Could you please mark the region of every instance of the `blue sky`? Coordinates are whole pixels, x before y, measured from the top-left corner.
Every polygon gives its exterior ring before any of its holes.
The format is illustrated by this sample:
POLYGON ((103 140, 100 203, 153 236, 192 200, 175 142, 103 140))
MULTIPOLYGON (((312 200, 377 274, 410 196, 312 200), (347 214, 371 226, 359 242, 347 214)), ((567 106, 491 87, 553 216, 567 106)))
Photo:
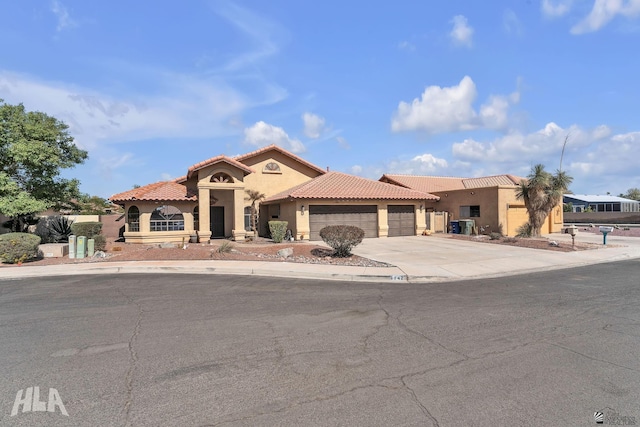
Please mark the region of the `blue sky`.
POLYGON ((27 109, 43 111, 67 122, 78 146, 89 151, 89 161, 64 175, 81 179, 81 191, 104 197, 141 185, 182 176, 190 165, 219 154, 238 155, 274 142, 319 166, 376 179, 384 173, 398 173, 465 177, 509 173, 526 177, 532 165, 542 163, 552 172, 559 167, 562 145, 569 136, 562 167, 575 179, 570 189, 576 193, 617 194, 640 185, 640 55, 640 0, 516 0, 427 2, 422 0, 392 1, 163 1, 0 0, 0 98, 11 104, 23 103, 27 109))

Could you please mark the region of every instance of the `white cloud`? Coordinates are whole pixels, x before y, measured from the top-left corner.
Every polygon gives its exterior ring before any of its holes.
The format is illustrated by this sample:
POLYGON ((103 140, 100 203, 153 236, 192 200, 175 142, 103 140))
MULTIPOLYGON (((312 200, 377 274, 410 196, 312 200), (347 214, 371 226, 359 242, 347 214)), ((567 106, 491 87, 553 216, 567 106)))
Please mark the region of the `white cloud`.
POLYGON ((320 137, 325 128, 325 119, 322 117, 311 113, 305 112, 302 117, 304 124, 304 133, 307 137, 311 138, 316 139, 320 137))
POLYGON ((230 119, 250 107, 253 101, 224 83, 182 75, 148 72, 148 81, 156 80, 161 95, 144 96, 131 94, 126 97, 119 97, 91 89, 58 82, 47 82, 28 76, 0 70, 0 97, 11 104, 24 103, 26 109, 44 111, 68 124, 77 144, 88 150, 98 145, 145 140, 154 138, 189 137, 210 137, 228 135, 237 132, 228 124, 230 119))
POLYGON ((281 127, 274 126, 263 121, 259 121, 252 126, 244 130, 246 143, 259 147, 275 144, 294 153, 300 153, 305 151, 305 148, 302 142, 289 136, 281 127))
POLYGON ((473 106, 477 93, 475 84, 469 76, 465 76, 458 85, 450 87, 429 86, 425 90, 420 99, 414 99, 411 104, 401 101, 392 119, 392 128, 393 132, 422 130, 432 134, 448 132, 465 131, 480 128, 487 128, 497 130, 505 129, 508 124, 508 108, 519 101, 519 93, 516 92, 508 96, 494 95, 489 98, 488 102, 480 107, 479 113, 474 110, 473 106))
POLYGON ((336 139, 337 140, 340 147, 344 149, 349 149, 351 148, 349 143, 348 142, 345 138, 341 136, 337 136, 336 139))
POLYGON ((517 36, 521 36, 524 32, 524 28, 522 23, 514 11, 508 8, 503 14, 503 24, 505 31, 509 34, 513 34, 517 36))
POLYGON ((576 34, 580 34, 597 31, 609 23, 614 18, 618 15, 621 15, 629 18, 633 18, 640 15, 640 0, 595 0, 593 7, 590 14, 577 24, 571 28, 571 33, 576 34))
POLYGON ((456 15, 452 20, 453 27, 449 35, 452 40, 454 44, 462 46, 471 47, 472 45, 472 39, 474 31, 472 27, 468 25, 468 21, 466 17, 462 15, 456 15))
POLYGON ((541 4, 541 8, 542 12, 546 17, 553 18, 560 17, 568 13, 571 9, 573 4, 573 0, 558 0, 554 1, 550 0, 543 0, 541 4))
POLYGON ((605 126, 601 126, 589 131, 584 130, 575 125, 565 129, 552 122, 539 131, 528 134, 524 134, 517 132, 512 132, 491 142, 480 142, 473 139, 467 139, 462 142, 453 144, 452 149, 453 156, 464 161, 470 161, 492 163, 521 163, 525 162, 559 164, 561 151, 566 138, 569 137, 565 157, 570 152, 576 152, 602 140, 610 135, 610 130, 605 126))
POLYGON ((56 0, 53 0, 51 4, 51 10, 56 16, 58 20, 56 30, 59 32, 67 28, 71 28, 77 26, 77 24, 70 16, 66 7, 60 2, 56 0))
POLYGON ((351 173, 355 175, 358 175, 362 173, 363 169, 360 165, 355 165, 351 167, 351 173))
POLYGON ((412 52, 415 51, 416 47, 414 44, 408 41, 403 41, 398 44, 398 48, 401 50, 412 52))

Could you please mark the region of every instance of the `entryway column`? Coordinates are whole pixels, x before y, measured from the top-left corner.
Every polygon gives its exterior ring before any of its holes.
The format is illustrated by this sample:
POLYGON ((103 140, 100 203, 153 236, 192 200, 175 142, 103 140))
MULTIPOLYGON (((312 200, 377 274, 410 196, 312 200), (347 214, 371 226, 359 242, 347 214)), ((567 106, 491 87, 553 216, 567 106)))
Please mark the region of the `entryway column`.
POLYGON ((205 242, 209 240, 211 236, 210 223, 210 190, 207 188, 199 188, 198 191, 199 213, 199 228, 198 232, 200 242, 205 242))
POLYGON ((245 239, 246 233, 244 225, 244 208, 245 194, 244 189, 233 189, 234 197, 233 224, 232 233, 233 240, 238 241, 242 241, 245 239))

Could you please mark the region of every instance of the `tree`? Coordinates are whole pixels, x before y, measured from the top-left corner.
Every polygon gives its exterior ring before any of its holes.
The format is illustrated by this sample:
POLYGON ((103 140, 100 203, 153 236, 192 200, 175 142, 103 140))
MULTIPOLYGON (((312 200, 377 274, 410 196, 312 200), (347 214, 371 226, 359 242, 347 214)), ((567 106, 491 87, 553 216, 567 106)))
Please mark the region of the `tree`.
POLYGON ((13 231, 25 231, 25 218, 35 213, 51 208, 55 208, 80 195, 78 179, 61 179, 59 171, 83 163, 87 156, 87 152, 78 148, 73 142, 73 137, 69 135, 67 125, 61 121, 42 112, 27 112, 23 105, 8 105, 0 98, 0 213, 12 218, 13 231))
POLYGON ((251 230, 255 233, 257 230, 257 214, 258 212, 256 207, 256 203, 264 199, 266 195, 256 190, 248 189, 244 191, 248 194, 247 195, 246 199, 251 202, 251 215, 250 219, 251 223, 251 230))
POLYGON ((539 237, 541 233, 541 229, 547 217, 555 207, 562 201, 563 196, 573 179, 565 173, 559 170, 554 174, 545 171, 543 164, 537 164, 532 169, 526 180, 522 180, 516 194, 517 198, 524 201, 526 207, 533 236, 539 237))
POLYGON ((628 189, 626 194, 622 195, 619 196, 622 197, 634 200, 640 201, 640 188, 632 188, 628 189))

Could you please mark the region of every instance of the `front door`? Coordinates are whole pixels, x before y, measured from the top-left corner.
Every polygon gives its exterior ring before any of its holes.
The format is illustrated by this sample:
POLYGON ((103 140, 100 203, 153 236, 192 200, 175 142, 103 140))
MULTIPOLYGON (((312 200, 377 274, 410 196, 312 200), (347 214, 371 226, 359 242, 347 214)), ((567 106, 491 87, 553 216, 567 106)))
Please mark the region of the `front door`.
POLYGON ((225 237, 224 216, 224 207, 220 206, 210 206, 210 222, 211 238, 221 238, 225 237))

